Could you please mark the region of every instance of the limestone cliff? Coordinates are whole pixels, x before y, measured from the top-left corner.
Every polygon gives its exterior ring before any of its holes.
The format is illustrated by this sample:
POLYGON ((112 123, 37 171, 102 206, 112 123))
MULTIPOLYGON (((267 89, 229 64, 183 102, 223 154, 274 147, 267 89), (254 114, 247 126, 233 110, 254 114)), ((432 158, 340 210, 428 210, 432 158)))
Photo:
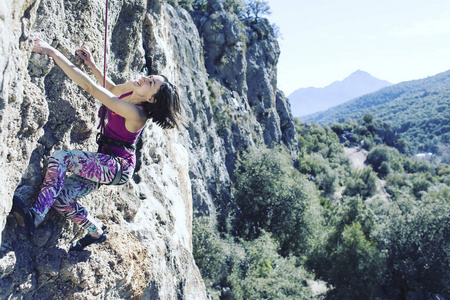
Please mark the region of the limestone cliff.
POLYGON ((96 112, 100 104, 75 85, 47 58, 31 53, 32 38, 39 37, 48 41, 82 69, 89 72, 73 52, 83 43, 95 50, 93 54, 99 65, 103 58, 103 33, 104 1, 34 0, 7 0, 0 3, 0 138, 1 194, 3 199, 0 203, 0 228, 2 232, 0 255, 0 297, 31 299, 207 299, 205 286, 193 259, 191 226, 194 209, 212 214, 225 215, 222 209, 232 196, 231 181, 235 160, 248 145, 285 143, 295 155, 296 147, 293 124, 286 98, 276 88, 276 65, 280 49, 266 21, 246 27, 218 1, 210 1, 208 11, 193 19, 187 11, 159 0, 110 0, 108 74, 115 82, 120 83, 146 73, 166 75, 179 86, 184 108, 187 127, 179 132, 161 129, 151 123, 146 127, 138 144, 138 165, 132 181, 121 187, 104 186, 81 201, 86 208, 109 227, 110 236, 106 243, 94 246, 80 253, 67 253, 70 242, 84 232, 52 211, 31 240, 20 238, 15 229, 15 223, 9 216, 13 192, 21 195, 30 205, 36 199, 46 168, 49 155, 57 149, 79 149, 95 151, 96 112))
MULTIPOLYGON (((227 1, 215 0, 209 0, 207 9, 203 11, 195 11, 192 15, 199 32, 204 49, 204 56, 206 70, 208 74, 208 83, 209 95, 202 94, 204 110, 209 110, 208 101, 211 105, 215 127, 215 132, 211 137, 219 137, 222 149, 219 157, 223 157, 227 172, 224 177, 216 176, 211 182, 210 177, 203 177, 202 181, 206 181, 214 203, 208 206, 214 207, 218 213, 219 226, 227 215, 226 208, 232 195, 228 188, 231 184, 228 178, 233 176, 235 162, 241 152, 246 150, 248 146, 264 144, 270 147, 279 144, 284 143, 290 150, 294 159, 297 155, 297 141, 295 135, 295 130, 288 100, 281 91, 276 89, 277 77, 276 67, 280 52, 278 43, 272 28, 265 18, 259 22, 243 24, 236 14, 231 11, 227 1)), ((194 206, 200 208, 205 206, 203 200, 210 200, 196 198, 194 194, 194 206)), ((213 147, 208 141, 212 138, 204 138, 207 148, 213 147)), ((201 130, 197 130, 200 134, 204 134, 201 130)), ((200 159, 201 164, 206 160, 200 159)), ((223 174, 221 168, 219 174, 223 174)))

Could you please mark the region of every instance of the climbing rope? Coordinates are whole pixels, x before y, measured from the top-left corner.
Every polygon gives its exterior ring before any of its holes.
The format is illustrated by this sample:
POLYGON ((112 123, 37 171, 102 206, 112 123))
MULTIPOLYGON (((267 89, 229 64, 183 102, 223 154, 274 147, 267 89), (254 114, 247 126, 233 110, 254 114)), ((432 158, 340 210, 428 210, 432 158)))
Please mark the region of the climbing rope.
MULTIPOLYGON (((104 46, 104 57, 103 78, 103 88, 106 88, 106 73, 107 67, 106 69, 107 59, 107 48, 108 26, 108 0, 106 0, 105 19, 105 25, 104 46)), ((104 134, 105 122, 106 115, 107 113, 107 108, 106 106, 102 104, 98 112, 98 116, 100 120, 99 122, 98 129, 100 129, 100 131, 99 135, 100 135, 104 134)), ((102 147, 100 144, 97 151, 100 152, 102 147)))
MULTIPOLYGON (((104 46, 104 57, 103 78, 103 87, 106 88, 106 74, 107 66, 106 68, 107 62, 107 49, 108 27, 108 10, 109 6, 108 4, 108 0, 106 0, 105 19, 105 25, 104 46)), ((99 110, 98 115, 100 119, 98 129, 100 129, 100 133, 102 134, 104 133, 105 121, 107 110, 106 106, 102 105, 99 110)))
POLYGON ((105 19, 105 28, 104 47, 104 63, 103 82, 103 87, 106 88, 106 66, 107 58, 106 60, 107 50, 107 41, 108 23, 108 0, 106 0, 105 19))

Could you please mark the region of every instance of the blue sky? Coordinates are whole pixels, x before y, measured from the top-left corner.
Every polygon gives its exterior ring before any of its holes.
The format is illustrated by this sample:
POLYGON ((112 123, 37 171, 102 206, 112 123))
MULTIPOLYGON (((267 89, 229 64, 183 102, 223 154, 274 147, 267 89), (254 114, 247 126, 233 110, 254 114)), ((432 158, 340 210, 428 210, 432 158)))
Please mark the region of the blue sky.
POLYGON ((311 86, 316 87, 324 87, 335 81, 343 79, 355 71, 360 70, 368 72, 375 77, 395 83, 428 77, 450 69, 450 0, 268 0, 272 14, 267 18, 278 26, 282 37, 279 39, 281 54, 278 65, 278 86, 287 96, 297 89, 311 86))

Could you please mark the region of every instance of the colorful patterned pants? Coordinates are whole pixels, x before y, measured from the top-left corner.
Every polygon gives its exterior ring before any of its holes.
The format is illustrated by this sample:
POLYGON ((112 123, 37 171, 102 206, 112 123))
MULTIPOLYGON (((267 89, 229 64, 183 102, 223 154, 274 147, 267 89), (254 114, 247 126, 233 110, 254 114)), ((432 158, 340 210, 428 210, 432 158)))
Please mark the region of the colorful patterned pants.
POLYGON ((119 160, 122 167, 122 178, 121 183, 127 181, 132 175, 134 168, 126 160, 119 157, 117 158, 107 154, 73 150, 58 150, 52 154, 50 158, 48 168, 39 197, 31 209, 36 217, 36 224, 41 223, 51 207, 65 217, 70 219, 75 223, 80 225, 87 230, 89 234, 96 233, 102 226, 88 213, 86 209, 77 202, 80 198, 98 189, 101 184, 107 184, 112 182, 118 169, 119 160), (72 173, 68 178, 66 174, 68 172, 72 173))

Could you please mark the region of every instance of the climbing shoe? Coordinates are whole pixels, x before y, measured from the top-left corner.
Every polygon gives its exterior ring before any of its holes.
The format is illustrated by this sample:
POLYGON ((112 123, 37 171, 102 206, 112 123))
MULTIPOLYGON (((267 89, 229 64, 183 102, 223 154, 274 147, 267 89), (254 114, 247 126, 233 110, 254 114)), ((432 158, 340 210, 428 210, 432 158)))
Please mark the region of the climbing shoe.
POLYGON ((84 249, 86 247, 90 245, 95 243, 96 244, 106 241, 108 231, 105 230, 107 226, 102 226, 103 234, 96 238, 88 234, 79 240, 73 243, 70 248, 69 251, 80 251, 84 249))
POLYGON ((13 205, 11 211, 17 222, 19 231, 21 234, 31 236, 36 232, 36 227, 34 223, 34 216, 27 206, 18 196, 13 196, 13 205))

